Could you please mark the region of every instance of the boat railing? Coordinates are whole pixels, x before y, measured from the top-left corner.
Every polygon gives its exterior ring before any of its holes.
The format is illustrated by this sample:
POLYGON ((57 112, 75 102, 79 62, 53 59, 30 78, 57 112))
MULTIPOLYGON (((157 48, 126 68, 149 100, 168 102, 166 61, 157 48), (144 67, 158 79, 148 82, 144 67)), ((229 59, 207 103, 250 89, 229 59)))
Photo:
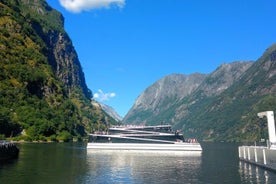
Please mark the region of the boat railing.
POLYGON ((111 128, 156 128, 167 127, 171 127, 171 125, 158 125, 154 126, 140 125, 119 125, 115 126, 111 126, 111 128))
POLYGON ((198 143, 198 140, 194 138, 189 138, 185 140, 185 142, 192 143, 198 143))
POLYGON ((108 135, 108 132, 106 131, 96 131, 92 134, 101 135, 108 135))

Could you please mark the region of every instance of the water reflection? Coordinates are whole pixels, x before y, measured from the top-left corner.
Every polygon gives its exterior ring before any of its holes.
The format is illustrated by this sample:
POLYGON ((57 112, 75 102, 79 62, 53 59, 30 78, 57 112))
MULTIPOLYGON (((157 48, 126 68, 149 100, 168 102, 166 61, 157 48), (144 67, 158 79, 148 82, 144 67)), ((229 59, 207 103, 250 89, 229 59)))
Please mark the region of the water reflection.
POLYGON ((276 179, 276 173, 264 169, 244 162, 239 162, 238 153, 238 144, 228 143, 202 143, 203 149, 202 154, 195 155, 191 154, 185 155, 170 153, 164 153, 122 152, 92 152, 86 149, 86 143, 53 143, 49 144, 21 144, 19 158, 8 163, 0 163, 0 184, 27 184, 31 183, 40 184, 58 184, 62 183, 71 184, 88 184, 131 183, 135 184, 150 183, 186 183, 206 184, 227 183, 240 183, 245 184, 250 183, 267 183, 265 184, 275 183, 276 179))
POLYGON ((79 183, 76 178, 86 172, 86 157, 82 157, 86 154, 86 150, 81 147, 83 145, 72 144, 68 143, 60 144, 53 143, 49 144, 36 144, 29 143, 20 145, 20 151, 19 158, 11 163, 10 164, 0 165, 0 183, 6 184, 27 184, 31 183, 40 184, 49 183, 53 184, 68 183, 66 184, 75 183, 79 183))
POLYGON ((198 177, 200 169, 201 161, 201 154, 193 154, 189 153, 184 155, 182 154, 160 153, 138 152, 132 152, 120 151, 114 152, 110 151, 98 152, 87 150, 87 159, 88 167, 86 177, 84 183, 198 183, 198 177))
POLYGON ((276 177, 275 172, 270 171, 258 166, 242 161, 240 161, 239 164, 239 170, 242 183, 253 183, 270 184, 275 183, 276 179, 276 177))

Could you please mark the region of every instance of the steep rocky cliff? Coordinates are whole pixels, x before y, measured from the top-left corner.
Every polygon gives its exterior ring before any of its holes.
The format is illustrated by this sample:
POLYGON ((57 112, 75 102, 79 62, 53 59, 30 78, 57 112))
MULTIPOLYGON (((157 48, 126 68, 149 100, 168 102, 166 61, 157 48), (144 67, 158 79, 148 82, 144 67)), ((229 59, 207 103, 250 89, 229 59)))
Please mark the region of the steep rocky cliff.
POLYGON ((73 43, 64 29, 64 19, 62 15, 58 12, 51 8, 46 2, 39 0, 24 0, 15 2, 20 8, 20 13, 29 23, 37 35, 41 38, 45 45, 44 44, 45 49, 44 54, 47 58, 48 62, 52 67, 54 73, 63 83, 67 93, 70 95, 75 88, 79 88, 84 93, 87 98, 91 98, 91 92, 87 87, 85 81, 84 75, 76 52, 73 46, 73 43))
POLYGON ((72 94, 73 90, 76 88, 80 88, 87 98, 92 98, 91 91, 87 87, 82 69, 76 52, 68 35, 65 33, 50 31, 45 38, 49 38, 46 40, 49 56, 48 54, 49 61, 57 77, 62 80, 65 85, 68 94, 72 94))
POLYGON ((84 75, 77 54, 69 37, 63 27, 64 20, 61 14, 52 8, 44 0, 0 0, 0 6, 0 73, 0 135, 9 136, 22 135, 23 139, 57 139, 66 140, 75 136, 77 137, 84 136, 93 129, 97 129, 115 121, 111 118, 97 106, 91 104, 92 93, 86 86, 84 75))

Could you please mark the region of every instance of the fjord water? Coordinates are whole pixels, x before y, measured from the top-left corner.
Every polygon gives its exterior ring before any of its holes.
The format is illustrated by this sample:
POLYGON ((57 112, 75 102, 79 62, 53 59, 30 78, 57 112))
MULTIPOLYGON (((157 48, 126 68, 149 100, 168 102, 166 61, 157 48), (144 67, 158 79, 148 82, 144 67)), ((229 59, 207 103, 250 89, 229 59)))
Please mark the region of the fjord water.
POLYGON ((197 183, 201 184, 226 183, 275 183, 276 179, 276 173, 271 171, 267 171, 261 168, 239 161, 238 156, 238 144, 228 143, 202 143, 203 151, 201 155, 157 154, 126 152, 101 152, 87 151, 85 147, 86 143, 56 143, 36 144, 27 143, 23 144, 19 144, 20 150, 19 159, 7 162, 0 162, 0 184, 27 184, 31 183, 40 184, 56 183, 77 184, 82 184, 97 183, 101 184, 126 183, 136 183, 141 184, 148 183, 152 184, 156 183, 160 184, 177 183, 197 183))

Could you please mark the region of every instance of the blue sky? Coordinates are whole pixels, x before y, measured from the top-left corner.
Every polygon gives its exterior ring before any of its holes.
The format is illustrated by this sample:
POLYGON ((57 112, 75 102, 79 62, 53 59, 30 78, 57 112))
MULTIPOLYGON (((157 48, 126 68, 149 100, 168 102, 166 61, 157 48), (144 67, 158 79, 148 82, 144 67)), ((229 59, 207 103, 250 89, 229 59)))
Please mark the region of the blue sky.
POLYGON ((72 40, 83 69, 88 87, 92 90, 96 100, 111 106, 123 117, 132 106, 139 95, 149 86, 164 76, 175 73, 190 74, 195 72, 204 73, 210 73, 222 64, 240 60, 257 60, 270 45, 276 42, 276 17, 275 10, 276 0, 235 0, 229 1, 213 0, 94 0, 46 0, 50 5, 62 13, 65 19, 65 29, 72 40))

